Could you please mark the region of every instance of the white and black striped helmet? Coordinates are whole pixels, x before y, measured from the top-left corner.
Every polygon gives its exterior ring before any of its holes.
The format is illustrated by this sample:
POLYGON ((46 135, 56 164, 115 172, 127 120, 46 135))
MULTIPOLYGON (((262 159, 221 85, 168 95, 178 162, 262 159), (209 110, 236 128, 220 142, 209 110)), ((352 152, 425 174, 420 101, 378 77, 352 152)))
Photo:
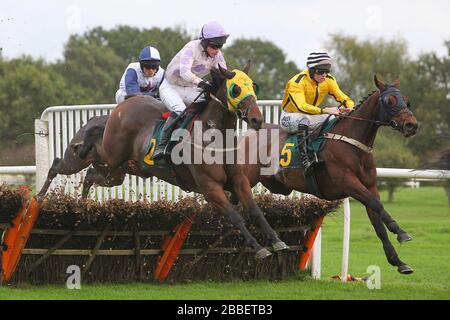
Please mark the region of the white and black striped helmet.
POLYGON ((332 60, 331 56, 325 51, 321 50, 316 51, 312 52, 308 55, 307 62, 307 67, 308 69, 312 68, 316 68, 323 65, 326 65, 326 67, 331 68, 332 60))

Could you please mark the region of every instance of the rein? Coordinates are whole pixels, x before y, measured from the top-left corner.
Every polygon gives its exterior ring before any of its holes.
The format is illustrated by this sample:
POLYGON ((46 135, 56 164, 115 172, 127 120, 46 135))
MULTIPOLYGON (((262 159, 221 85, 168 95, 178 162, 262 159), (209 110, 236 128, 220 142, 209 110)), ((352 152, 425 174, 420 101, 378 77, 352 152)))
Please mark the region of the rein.
MULTIPOLYGON (((203 145, 199 145, 193 142, 188 143, 196 148, 208 151, 222 152, 224 153, 238 150, 239 148, 240 147, 230 148, 220 148, 222 149, 216 148, 206 147, 206 149, 203 145)), ((225 111, 229 112, 229 110, 227 106, 220 100, 214 95, 211 93, 209 93, 210 98, 222 106, 225 111)), ((198 97, 197 96, 196 101, 204 92, 203 90, 198 97)), ((188 131, 190 131, 193 129, 191 128, 192 129, 188 131)))
POLYGON ((402 105, 407 105, 404 100, 398 89, 390 85, 385 91, 381 92, 378 101, 378 109, 379 107, 378 119, 382 120, 375 120, 358 117, 347 115, 338 115, 336 117, 353 119, 354 120, 367 122, 382 126, 389 126, 395 129, 399 129, 398 124, 392 118, 401 114, 406 113, 412 114, 408 108, 403 109, 402 105), (397 104, 392 107, 386 105, 387 103, 388 95, 396 96, 397 100, 397 104))
POLYGON ((211 93, 209 93, 209 96, 215 101, 219 104, 225 109, 228 111, 229 111, 227 106, 220 100, 214 95, 211 93))
MULTIPOLYGON (((381 126, 389 126, 395 129, 399 130, 399 127, 396 121, 391 119, 393 116, 397 116, 406 113, 411 113, 410 109, 403 109, 399 103, 404 102, 399 90, 393 87, 389 87, 387 90, 381 93, 378 102, 378 107, 380 111, 377 118, 385 119, 389 121, 374 120, 358 117, 347 115, 335 115, 340 118, 347 118, 359 121, 369 122, 381 126), (397 104, 390 111, 389 106, 386 106, 387 102, 386 94, 391 94, 397 97, 397 104)), ((348 143, 354 146, 367 153, 373 153, 373 148, 365 145, 357 140, 341 135, 330 133, 324 134, 324 138, 336 140, 348 143)))
MULTIPOLYGON (((238 111, 237 114, 239 118, 247 122, 248 122, 248 112, 250 107, 250 103, 246 103, 245 108, 242 112, 239 108, 237 111, 238 111)), ((230 111, 226 105, 214 95, 211 93, 210 92, 210 97, 216 102, 220 104, 226 111, 230 111)), ((247 100, 249 98, 245 98, 241 103, 247 100)))
POLYGON ((384 125, 389 126, 390 124, 390 123, 382 121, 377 120, 367 119, 364 118, 347 115, 344 115, 340 114, 335 116, 342 118, 347 118, 359 121, 363 121, 373 123, 379 125, 384 125))

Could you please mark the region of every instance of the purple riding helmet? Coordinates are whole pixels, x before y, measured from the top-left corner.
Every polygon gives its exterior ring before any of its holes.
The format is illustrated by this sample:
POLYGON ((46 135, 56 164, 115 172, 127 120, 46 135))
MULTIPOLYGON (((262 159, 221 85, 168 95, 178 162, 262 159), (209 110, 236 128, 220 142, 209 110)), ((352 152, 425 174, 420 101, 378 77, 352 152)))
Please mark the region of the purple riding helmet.
POLYGON ((199 39, 201 39, 201 44, 206 51, 207 46, 212 46, 220 49, 225 44, 226 40, 229 36, 223 27, 217 22, 213 21, 208 23, 203 26, 201 30, 199 39))

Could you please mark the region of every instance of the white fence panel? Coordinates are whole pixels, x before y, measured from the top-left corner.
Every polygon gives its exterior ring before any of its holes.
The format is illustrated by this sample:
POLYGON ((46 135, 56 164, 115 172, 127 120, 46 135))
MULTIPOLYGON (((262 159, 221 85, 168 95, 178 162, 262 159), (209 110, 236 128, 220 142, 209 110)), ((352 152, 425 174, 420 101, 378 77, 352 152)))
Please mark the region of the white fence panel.
MULTIPOLYGON (((41 188, 45 180, 48 171, 55 158, 62 158, 67 147, 78 130, 88 122, 92 117, 109 114, 116 105, 112 104, 95 105, 56 106, 47 108, 43 113, 40 120, 36 119, 36 132, 44 133, 36 138, 37 180, 37 189, 41 188)), ((90 197, 98 199, 99 201, 114 198, 136 201, 145 199, 151 201, 163 198, 173 200, 188 194, 177 187, 169 184, 161 180, 153 178, 143 179, 127 175, 122 186, 109 188, 103 187, 92 188, 90 197)), ((76 196, 80 195, 83 182, 87 169, 68 177, 59 175, 53 182, 50 189, 62 187, 66 192, 76 196)), ((259 100, 258 104, 266 122, 278 123, 280 100, 259 100)), ((247 130, 247 123, 237 120, 237 131, 241 134, 247 130)), ((258 192, 264 192, 263 187, 259 185, 255 187, 258 192)), ((300 194, 296 192, 291 196, 299 196, 300 194)))

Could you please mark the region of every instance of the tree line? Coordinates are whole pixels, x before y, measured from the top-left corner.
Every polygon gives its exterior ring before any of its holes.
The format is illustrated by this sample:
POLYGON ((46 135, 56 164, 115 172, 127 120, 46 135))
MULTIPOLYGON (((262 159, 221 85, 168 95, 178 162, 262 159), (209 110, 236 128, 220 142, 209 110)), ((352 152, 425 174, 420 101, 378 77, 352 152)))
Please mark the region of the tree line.
MULTIPOLYGON (((71 35, 64 47, 63 58, 55 62, 49 62, 27 56, 7 59, 0 54, 0 146, 2 150, 0 157, 0 165, 34 165, 34 119, 39 117, 45 108, 52 105, 114 103, 114 95, 125 68, 130 62, 136 61, 140 51, 144 46, 151 45, 158 48, 162 58, 161 65, 165 68, 175 54, 189 41, 195 37, 182 28, 159 28, 143 29, 126 26, 120 26, 107 30, 101 27, 94 28, 81 35, 71 35)), ((408 96, 414 113, 420 124, 419 132, 415 137, 407 139, 389 129, 381 129, 375 144, 375 156, 378 167, 417 167, 447 141, 440 136, 450 131, 450 40, 445 42, 448 53, 440 57, 434 52, 426 52, 413 59, 408 52, 407 44, 403 39, 385 40, 360 40, 353 36, 333 34, 325 44, 336 61, 336 66, 332 72, 337 78, 342 89, 357 101, 375 89, 372 78, 375 73, 389 82, 400 74, 402 92, 408 96)), ((226 45, 223 50, 229 68, 242 68, 248 59, 253 60, 250 75, 261 87, 258 99, 281 99, 286 81, 304 68, 288 60, 285 53, 272 42, 255 38, 251 39, 239 38, 226 45)))

